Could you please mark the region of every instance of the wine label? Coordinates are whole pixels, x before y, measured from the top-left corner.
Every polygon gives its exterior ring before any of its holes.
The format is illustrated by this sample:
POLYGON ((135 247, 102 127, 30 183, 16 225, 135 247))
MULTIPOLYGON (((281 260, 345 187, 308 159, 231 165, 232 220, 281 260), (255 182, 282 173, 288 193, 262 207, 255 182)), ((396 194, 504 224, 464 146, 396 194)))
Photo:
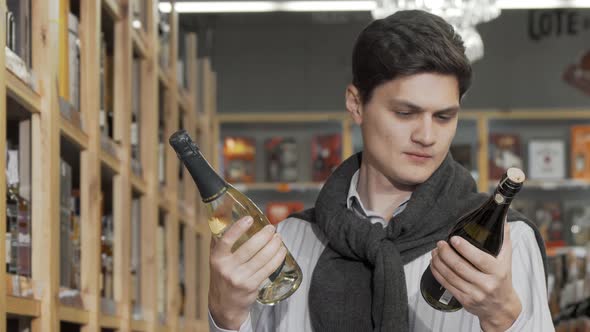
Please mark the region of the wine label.
POLYGON ((106 113, 103 108, 102 110, 101 108, 99 115, 99 125, 101 129, 106 126, 106 113))
POLYGON ((12 234, 8 232, 8 233, 5 234, 5 261, 9 266, 12 262, 11 263, 12 254, 12 245, 11 238, 12 234))
POLYGON ((139 141, 139 131, 138 124, 135 122, 134 121, 131 125, 131 145, 133 146, 138 145, 139 141))
POLYGON ((18 150, 8 150, 7 154, 6 179, 8 185, 14 185, 19 183, 19 162, 18 164, 19 159, 18 150))
POLYGON ((165 178, 165 154, 164 145, 163 143, 159 143, 158 150, 158 174, 159 182, 164 182, 165 178))
POLYGON ((503 204, 505 201, 505 197, 498 193, 496 193, 494 197, 494 201, 495 200, 497 204, 503 204))
POLYGON ((449 291, 445 289, 445 291, 440 298, 439 301, 445 305, 448 305, 452 299, 453 297, 453 296, 449 291))

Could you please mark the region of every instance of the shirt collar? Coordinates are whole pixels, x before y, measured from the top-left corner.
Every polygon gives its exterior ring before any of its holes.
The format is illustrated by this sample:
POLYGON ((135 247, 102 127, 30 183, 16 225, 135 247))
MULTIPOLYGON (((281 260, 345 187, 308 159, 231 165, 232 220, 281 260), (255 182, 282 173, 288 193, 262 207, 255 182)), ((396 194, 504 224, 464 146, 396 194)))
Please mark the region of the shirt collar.
MULTIPOLYGON (((360 172, 358 169, 354 174, 351 180, 348 193, 347 204, 347 208, 355 210, 365 216, 372 219, 375 218, 383 219, 378 213, 365 209, 357 190, 358 183, 360 172)), ((395 216, 402 212, 406 207, 410 197, 409 197, 397 207, 393 213, 393 216, 395 216)))

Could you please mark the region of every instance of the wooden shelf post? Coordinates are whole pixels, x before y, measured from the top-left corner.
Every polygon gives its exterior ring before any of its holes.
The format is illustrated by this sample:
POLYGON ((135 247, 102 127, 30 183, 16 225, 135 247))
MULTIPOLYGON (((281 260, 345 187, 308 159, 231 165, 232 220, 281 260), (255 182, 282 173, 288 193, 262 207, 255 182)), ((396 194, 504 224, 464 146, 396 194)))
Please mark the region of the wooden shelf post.
MULTIPOLYGON (((3 51, 0 55, 0 98, 0 114, 4 115, 0 117, 0 151, 5 151, 6 147, 6 99, 5 58, 5 54, 3 51)), ((0 49, 4 49, 6 41, 5 39, 6 33, 6 5, 3 1, 0 5, 0 49)), ((0 295, 0 322, 6 322, 6 295, 0 295)), ((6 285, 3 281, 6 280, 6 273, 5 268, 0 268, 0 294, 7 294, 6 285)), ((6 197, 6 176, 5 172, 0 172, 0 197, 6 197)), ((0 266, 6 266, 6 250, 5 245, 0 245, 0 266)), ((0 220, 6 220, 6 202, 4 198, 0 202, 0 220)), ((4 244, 6 231, 6 222, 0 222, 0 238, 4 244)), ((6 153, 0 153, 0 169, 6 169, 6 153)))
POLYGON ((47 1, 34 1, 32 5, 32 39, 33 68, 37 73, 39 80, 39 86, 42 93, 41 102, 41 113, 33 115, 31 120, 32 164, 32 249, 32 274, 34 282, 41 291, 40 297, 41 303, 41 315, 39 319, 33 320, 33 331, 58 331, 57 298, 59 287, 59 204, 60 127, 59 96, 57 84, 59 61, 58 48, 54 47, 59 44, 59 6, 52 5, 47 1))
POLYGON ((142 111, 142 129, 140 133, 141 161, 147 186, 146 194, 141 198, 141 212, 142 220, 141 235, 142 243, 151 244, 142 246, 141 251, 140 275, 141 279, 141 305, 148 332, 156 332, 158 328, 157 307, 156 299, 157 281, 156 250, 156 234, 158 222, 159 183, 158 176, 158 158, 157 154, 158 138, 156 134, 158 130, 159 80, 158 41, 158 31, 157 27, 158 17, 158 0, 147 0, 147 33, 148 45, 152 46, 141 65, 141 77, 142 77, 140 106, 142 111))
POLYGON ((122 153, 120 157, 122 166, 121 171, 114 179, 113 193, 114 213, 114 294, 117 305, 117 310, 120 321, 119 331, 126 332, 131 330, 132 309, 131 304, 131 276, 130 272, 131 266, 131 194, 131 139, 130 132, 132 116, 132 74, 133 58, 132 21, 131 0, 120 0, 121 8, 121 17, 115 24, 115 59, 114 103, 115 125, 114 132, 115 140, 120 142, 122 153))
POLYGON ((92 332, 100 330, 99 322, 101 309, 100 304, 100 264, 101 206, 102 202, 100 193, 101 179, 100 154, 101 150, 99 121, 100 101, 100 94, 95 92, 100 91, 100 59, 101 1, 80 1, 80 35, 81 53, 80 58, 81 72, 80 83, 82 117, 85 124, 88 137, 88 149, 81 152, 81 177, 80 182, 81 204, 81 213, 80 218, 84 225, 81 229, 81 289, 85 307, 88 311, 88 324, 83 327, 83 332, 92 332))

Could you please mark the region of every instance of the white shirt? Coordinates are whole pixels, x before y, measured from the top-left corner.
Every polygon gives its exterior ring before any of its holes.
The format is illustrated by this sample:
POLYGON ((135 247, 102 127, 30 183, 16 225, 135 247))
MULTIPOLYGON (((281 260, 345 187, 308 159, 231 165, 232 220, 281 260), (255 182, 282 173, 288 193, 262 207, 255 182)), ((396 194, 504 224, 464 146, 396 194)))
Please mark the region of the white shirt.
MULTIPOLYGON (((294 218, 290 218, 278 224, 278 231, 281 235, 285 244, 303 271, 303 279, 299 289, 290 297, 274 306, 267 306, 255 303, 246 321, 241 325, 239 332, 288 332, 312 331, 308 303, 308 295, 311 277, 316 264, 327 243, 324 237, 315 224, 294 218)), ((522 303, 522 312, 508 332, 542 332, 555 331, 549 310, 543 262, 533 230, 525 223, 521 221, 511 222, 512 260, 512 277, 513 285, 522 303)), ((432 259, 429 252, 404 265, 409 310, 408 311, 409 331, 419 332, 434 331, 481 331, 479 319, 464 309, 450 313, 437 311, 424 301, 419 290, 420 278, 432 259)), ((386 221, 377 214, 364 208, 357 191, 358 171, 352 178, 348 196, 347 206, 368 217, 372 223, 379 222, 386 226, 386 221)), ((230 331, 217 327, 209 313, 210 332, 226 332, 230 331)), ((407 204, 407 200, 395 210, 394 216, 402 212, 407 204)))

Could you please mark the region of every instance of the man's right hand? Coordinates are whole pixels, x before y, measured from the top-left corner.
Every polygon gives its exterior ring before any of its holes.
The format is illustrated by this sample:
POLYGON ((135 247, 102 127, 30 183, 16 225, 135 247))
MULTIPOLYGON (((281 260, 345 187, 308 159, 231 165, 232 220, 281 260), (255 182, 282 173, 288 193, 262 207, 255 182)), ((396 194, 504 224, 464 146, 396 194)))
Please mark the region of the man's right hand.
POLYGON ((251 226, 253 221, 251 217, 244 217, 235 223, 226 231, 222 237, 211 241, 210 263, 209 308, 211 314, 218 327, 231 330, 238 330, 249 314, 250 308, 256 299, 260 285, 279 267, 285 258, 287 251, 283 245, 280 236, 272 225, 268 225, 245 242, 233 254, 231 250, 234 244, 251 226))

